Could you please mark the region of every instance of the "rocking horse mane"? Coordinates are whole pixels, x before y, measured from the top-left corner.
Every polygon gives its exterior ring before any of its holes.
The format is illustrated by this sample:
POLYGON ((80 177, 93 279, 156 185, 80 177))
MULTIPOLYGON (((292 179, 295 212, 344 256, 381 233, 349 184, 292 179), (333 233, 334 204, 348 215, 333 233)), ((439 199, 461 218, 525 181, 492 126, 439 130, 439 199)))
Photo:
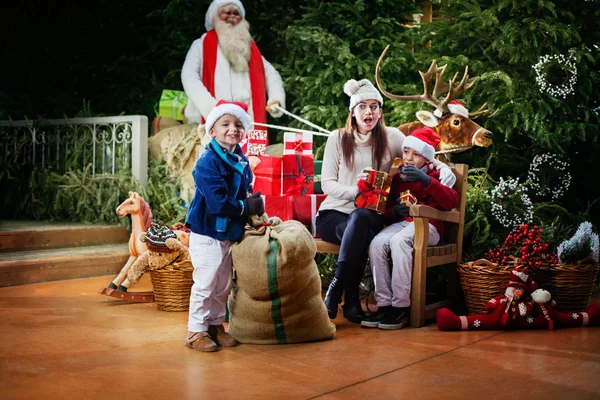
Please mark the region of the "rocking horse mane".
POLYGON ((146 228, 151 226, 151 223, 153 218, 151 210, 149 205, 145 200, 143 197, 139 196, 140 204, 140 209, 142 216, 143 221, 146 228))

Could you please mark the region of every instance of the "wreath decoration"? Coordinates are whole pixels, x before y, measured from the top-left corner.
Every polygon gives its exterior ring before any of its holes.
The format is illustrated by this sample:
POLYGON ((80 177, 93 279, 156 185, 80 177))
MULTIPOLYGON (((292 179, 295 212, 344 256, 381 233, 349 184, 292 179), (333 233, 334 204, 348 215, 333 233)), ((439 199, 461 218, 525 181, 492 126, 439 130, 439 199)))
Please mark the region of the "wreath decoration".
POLYGON ((535 156, 529 168, 528 177, 530 181, 530 186, 539 196, 551 195, 552 200, 556 200, 566 192, 570 186, 572 178, 571 174, 567 169, 569 165, 568 161, 563 160, 556 154, 549 154, 545 153, 540 155, 535 156))
POLYGON ((532 202, 527 193, 526 185, 519 184, 519 178, 511 178, 504 180, 501 176, 499 182, 491 192, 491 213, 499 223, 505 227, 509 228, 530 222, 533 218, 533 207, 532 202))
POLYGON ((561 97, 565 99, 567 95, 574 94, 574 87, 577 81, 577 69, 574 57, 567 57, 562 54, 556 55, 544 55, 540 57, 538 62, 533 67, 536 73, 536 81, 539 87, 541 93, 546 92, 554 97, 561 97), (565 73, 565 80, 560 84, 555 84, 548 81, 548 71, 550 67, 557 67, 565 73))

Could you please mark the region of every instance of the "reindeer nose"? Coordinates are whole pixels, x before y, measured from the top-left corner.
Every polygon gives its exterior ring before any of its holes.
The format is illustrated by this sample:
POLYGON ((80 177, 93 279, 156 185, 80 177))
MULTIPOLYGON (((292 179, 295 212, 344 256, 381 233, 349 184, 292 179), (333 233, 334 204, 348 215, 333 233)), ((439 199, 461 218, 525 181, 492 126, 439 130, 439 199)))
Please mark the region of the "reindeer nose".
POLYGON ((484 133, 484 138, 489 139, 493 138, 493 133, 492 133, 488 131, 489 132, 484 133))

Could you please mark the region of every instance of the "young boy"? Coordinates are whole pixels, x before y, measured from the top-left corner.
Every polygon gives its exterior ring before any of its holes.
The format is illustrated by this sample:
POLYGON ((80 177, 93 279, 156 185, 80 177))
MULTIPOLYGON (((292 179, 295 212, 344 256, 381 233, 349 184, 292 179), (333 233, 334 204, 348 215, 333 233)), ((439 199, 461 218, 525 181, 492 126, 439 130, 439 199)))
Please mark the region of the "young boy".
MULTIPOLYGON (((433 162, 436 146, 441 140, 431 128, 425 127, 415 131, 405 139, 402 146, 403 154, 403 167, 393 178, 385 214, 386 221, 389 225, 376 235, 370 245, 369 255, 375 286, 375 298, 378 308, 377 312, 361 322, 361 326, 370 328, 391 329, 401 329, 409 320, 410 297, 413 261, 414 223, 409 215, 409 206, 399 202, 401 192, 409 190, 417 200, 417 204, 422 204, 443 210, 450 210, 458 204, 458 194, 454 189, 442 185, 439 180, 440 173, 435 169, 433 162), (388 264, 391 257, 392 269, 388 264)), ((430 220, 428 246, 436 245, 445 231, 443 223, 435 220, 430 220)))
POLYGON ((223 323, 226 311, 226 301, 231 289, 232 269, 231 249, 232 243, 241 240, 248 214, 263 214, 264 206, 259 193, 251 194, 252 173, 248 164, 248 160, 243 154, 239 145, 250 128, 251 120, 245 103, 229 102, 220 100, 206 118, 205 128, 212 138, 205 151, 198 160, 192 173, 195 184, 195 194, 188 210, 186 224, 190 229, 190 254, 194 268, 188 320, 188 332, 185 342, 186 346, 198 351, 207 352, 217 351, 217 346, 228 347, 235 346, 239 343, 224 330, 223 323))

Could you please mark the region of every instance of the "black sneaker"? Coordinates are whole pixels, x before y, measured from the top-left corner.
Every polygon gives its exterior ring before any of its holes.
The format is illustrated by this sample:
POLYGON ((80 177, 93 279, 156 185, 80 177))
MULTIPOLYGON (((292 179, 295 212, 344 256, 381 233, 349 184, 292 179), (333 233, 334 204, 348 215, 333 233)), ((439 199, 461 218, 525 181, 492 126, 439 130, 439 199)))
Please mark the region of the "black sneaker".
POLYGON ((392 306, 383 306, 379 307, 376 313, 372 313, 365 319, 361 320, 361 327, 370 328, 377 328, 382 320, 384 319, 387 314, 392 308, 392 306))
POLYGON ((380 322, 378 326, 379 329, 389 330, 393 330, 400 329, 408 323, 409 319, 409 308, 403 307, 402 308, 396 307, 391 307, 391 309, 380 322))

